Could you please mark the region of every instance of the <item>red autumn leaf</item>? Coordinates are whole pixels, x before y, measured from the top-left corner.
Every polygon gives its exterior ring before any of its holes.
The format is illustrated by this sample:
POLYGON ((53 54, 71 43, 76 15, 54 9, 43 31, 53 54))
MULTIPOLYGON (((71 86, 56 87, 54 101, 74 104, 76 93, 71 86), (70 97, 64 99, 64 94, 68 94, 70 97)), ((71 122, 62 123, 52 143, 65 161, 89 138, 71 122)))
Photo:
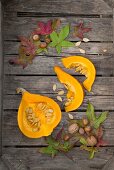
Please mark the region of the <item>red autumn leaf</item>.
POLYGON ((74 37, 79 37, 77 38, 83 39, 84 38, 84 34, 92 30, 93 29, 89 27, 85 27, 84 25, 84 22, 81 22, 77 24, 74 29, 74 35, 73 33, 74 37))
POLYGON ((22 65, 23 69, 27 67, 27 63, 23 61, 20 60, 20 58, 15 58, 10 60, 9 59, 9 63, 12 65, 22 65))
POLYGON ((32 33, 35 34, 44 35, 48 35, 52 33, 53 29, 52 31, 52 23, 53 22, 49 21, 46 23, 42 22, 38 22, 38 28, 32 33))
POLYGON ((29 55, 35 55, 36 49, 36 48, 32 41, 23 36, 20 36, 19 38, 21 42, 21 44, 24 48, 26 54, 29 55))
POLYGON ((101 127, 99 127, 96 132, 97 138, 100 139, 102 138, 103 134, 103 128, 101 127))

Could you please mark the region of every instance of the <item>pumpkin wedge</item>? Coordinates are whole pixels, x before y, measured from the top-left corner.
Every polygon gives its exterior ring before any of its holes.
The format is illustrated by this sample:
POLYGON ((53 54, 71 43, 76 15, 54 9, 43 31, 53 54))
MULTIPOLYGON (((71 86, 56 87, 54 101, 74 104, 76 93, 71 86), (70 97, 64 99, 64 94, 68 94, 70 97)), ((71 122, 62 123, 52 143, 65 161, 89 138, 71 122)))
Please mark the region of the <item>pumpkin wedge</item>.
MULTIPOLYGON (((51 134, 54 128, 57 126, 61 119, 61 111, 59 106, 55 101, 48 97, 35 94, 31 94, 25 90, 21 89, 22 94, 22 99, 19 107, 18 114, 18 124, 20 129, 24 135, 30 138, 39 138, 43 136, 47 136, 51 134)), ((19 93, 19 88, 18 91, 19 93)))
POLYGON ((58 78, 60 82, 64 84, 64 85, 68 91, 66 96, 67 98, 67 102, 65 104, 65 111, 67 112, 72 111, 76 109, 81 105, 83 101, 84 95, 83 89, 80 83, 73 77, 67 73, 63 71, 60 67, 56 66, 54 68, 55 73, 56 73, 58 78))
POLYGON ((96 75, 96 71, 94 66, 92 62, 88 59, 84 57, 80 56, 70 56, 66 58, 64 58, 63 57, 62 62, 65 67, 69 69, 75 69, 76 72, 80 72, 82 74, 86 76, 86 80, 83 82, 83 86, 90 92, 93 84, 95 80, 96 75))

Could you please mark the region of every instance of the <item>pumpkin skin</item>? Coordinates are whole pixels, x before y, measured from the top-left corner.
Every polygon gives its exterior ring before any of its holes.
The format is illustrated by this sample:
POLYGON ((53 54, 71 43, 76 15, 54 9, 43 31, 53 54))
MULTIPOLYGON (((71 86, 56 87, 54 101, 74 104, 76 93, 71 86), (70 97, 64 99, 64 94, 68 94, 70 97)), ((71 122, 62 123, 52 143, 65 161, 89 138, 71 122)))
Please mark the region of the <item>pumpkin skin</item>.
POLYGON ((84 80, 83 85, 85 88, 86 89, 90 92, 93 84, 95 80, 96 75, 96 71, 94 66, 92 62, 88 59, 84 57, 80 56, 70 56, 66 58, 64 58, 63 57, 62 62, 65 67, 70 69, 72 68, 77 70, 74 71, 78 72, 79 70, 79 72, 87 77, 85 81, 84 80))
POLYGON ((29 92, 25 91, 23 94, 21 102, 19 107, 17 120, 18 118, 18 124, 20 129, 24 135, 30 138, 39 138, 43 136, 47 136, 51 134, 54 128, 57 126, 61 119, 61 111, 59 106, 55 101, 48 97, 35 94, 30 94, 29 92))
POLYGON ((58 78, 60 82, 64 84, 68 91, 66 96, 69 101, 70 102, 66 102, 65 105, 65 111, 67 112, 72 111, 76 109, 81 105, 83 101, 84 95, 83 89, 81 85, 78 81, 78 80, 74 78, 74 77, 63 71, 60 67, 56 66, 54 68, 55 73, 56 73, 58 78))

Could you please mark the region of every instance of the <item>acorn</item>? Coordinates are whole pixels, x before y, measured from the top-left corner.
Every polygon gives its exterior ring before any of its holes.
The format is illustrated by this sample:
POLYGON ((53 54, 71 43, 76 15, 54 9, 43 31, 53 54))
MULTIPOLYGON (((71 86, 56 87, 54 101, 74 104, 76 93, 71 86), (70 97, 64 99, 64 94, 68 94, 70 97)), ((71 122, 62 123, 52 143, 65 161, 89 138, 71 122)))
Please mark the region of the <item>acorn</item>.
POLYGON ((89 123, 88 120, 89 119, 83 118, 82 121, 84 126, 85 126, 89 123))
POLYGON ((68 129, 68 132, 71 134, 76 133, 79 129, 79 127, 77 123, 74 123, 70 125, 68 129))
POLYGON ((39 35, 35 34, 37 35, 33 35, 33 39, 34 41, 38 41, 40 39, 39 35))
POLYGON ((83 128, 79 128, 79 133, 82 135, 84 135, 85 132, 83 128))
POLYGON ((46 38, 45 41, 48 45, 51 41, 51 39, 50 38, 46 38))
POLYGON ((70 136, 69 138, 69 135, 65 134, 64 137, 65 142, 66 141, 69 140, 70 136))
POLYGON ((40 48, 46 48, 47 46, 46 42, 41 42, 40 44, 40 48))
POLYGON ((87 131, 87 133, 91 131, 91 129, 92 131, 91 126, 87 125, 89 126, 86 126, 84 129, 86 133, 87 131))
POLYGON ((86 141, 87 141, 88 145, 89 146, 93 146, 97 144, 97 139, 93 136, 89 136, 91 137, 88 137, 86 141))

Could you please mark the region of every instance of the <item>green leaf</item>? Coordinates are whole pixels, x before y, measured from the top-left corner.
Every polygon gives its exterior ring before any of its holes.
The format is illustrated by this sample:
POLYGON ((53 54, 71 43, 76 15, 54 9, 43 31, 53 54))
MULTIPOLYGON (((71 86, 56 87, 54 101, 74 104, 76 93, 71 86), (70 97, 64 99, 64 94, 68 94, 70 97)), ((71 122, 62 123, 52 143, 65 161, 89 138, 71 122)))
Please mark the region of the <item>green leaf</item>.
POLYGON ((62 28, 59 34, 59 42, 63 41, 66 37, 67 39, 68 34, 69 36, 70 27, 71 26, 67 25, 66 26, 62 28))
POLYGON ((108 113, 109 112, 102 112, 98 118, 96 118, 96 120, 94 122, 94 128, 98 129, 101 123, 102 123, 106 120, 108 113))
POLYGON ((86 114, 88 119, 90 120, 88 121, 94 121, 96 118, 94 111, 94 107, 89 101, 87 108, 86 114))
POLYGON ((61 46, 59 45, 57 45, 56 48, 58 54, 60 54, 62 50, 61 46))
POLYGON ((54 47, 58 44, 57 43, 53 41, 54 42, 50 42, 49 45, 50 47, 54 47))
POLYGON ((36 54, 38 54, 42 52, 43 50, 43 48, 39 48, 36 52, 36 54))
POLYGON ((47 48, 45 48, 42 50, 46 53, 48 53, 48 52, 47 48))
POLYGON ((57 33, 54 31, 50 34, 50 37, 52 41, 53 42, 57 44, 59 40, 57 33))
POLYGON ((52 147, 56 147, 59 146, 59 142, 55 140, 52 136, 48 136, 46 140, 48 144, 54 146, 52 147))
POLYGON ((59 44, 63 47, 73 47, 74 45, 75 44, 69 41, 63 40, 65 41, 63 41, 59 44))
POLYGON ((80 139, 80 143, 84 144, 82 145, 87 145, 87 142, 85 138, 81 137, 80 139))
POLYGON ((94 158, 95 150, 93 150, 90 152, 89 159, 93 159, 94 158))

